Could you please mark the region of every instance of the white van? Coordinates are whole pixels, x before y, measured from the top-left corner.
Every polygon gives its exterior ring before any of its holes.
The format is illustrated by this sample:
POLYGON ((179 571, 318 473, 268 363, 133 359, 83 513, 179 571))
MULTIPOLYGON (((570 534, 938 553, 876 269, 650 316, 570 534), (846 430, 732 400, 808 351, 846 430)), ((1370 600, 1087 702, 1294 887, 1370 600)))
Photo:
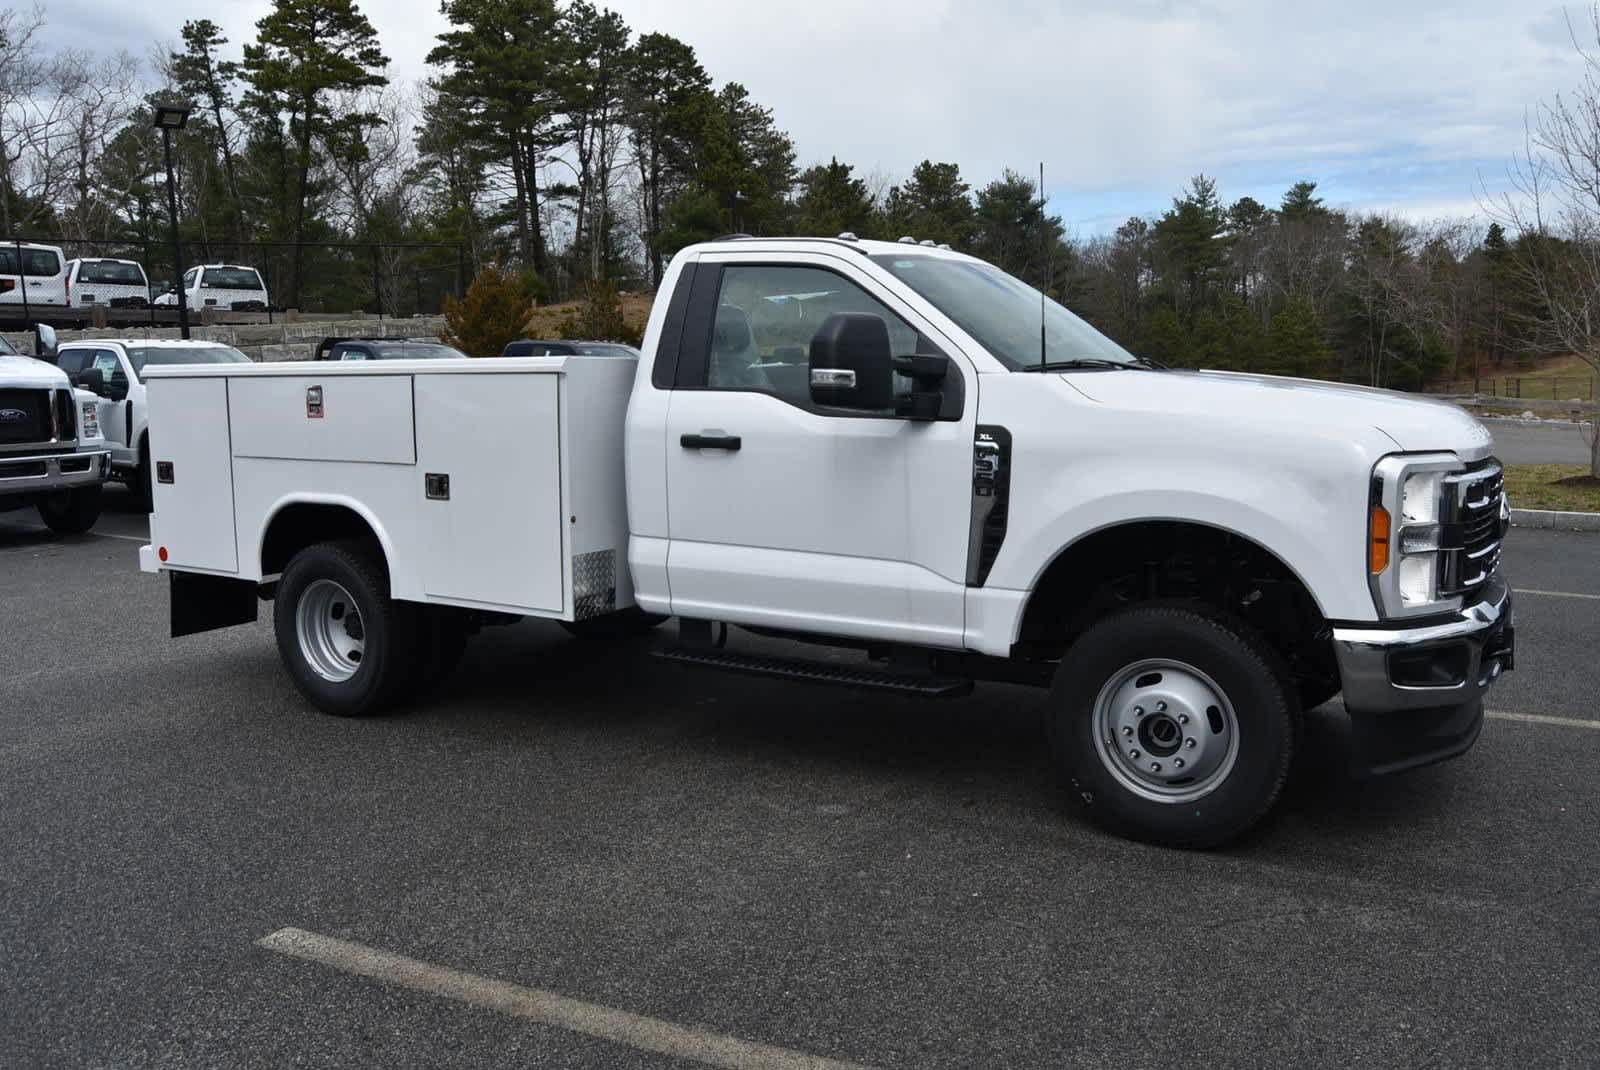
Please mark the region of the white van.
MULTIPOLYGON (((196 310, 208 307, 239 311, 267 311, 270 303, 267 290, 257 270, 247 266, 212 264, 189 269, 182 278, 188 307, 196 310)), ((164 307, 177 305, 176 289, 156 297, 155 304, 164 307)))
POLYGON ((70 307, 148 308, 150 303, 149 282, 143 266, 132 260, 109 258, 76 258, 67 262, 66 285, 67 300, 70 307))
POLYGON ((66 262, 60 247, 23 242, 19 243, 0 244, 0 304, 36 307, 63 307, 67 306, 66 262))

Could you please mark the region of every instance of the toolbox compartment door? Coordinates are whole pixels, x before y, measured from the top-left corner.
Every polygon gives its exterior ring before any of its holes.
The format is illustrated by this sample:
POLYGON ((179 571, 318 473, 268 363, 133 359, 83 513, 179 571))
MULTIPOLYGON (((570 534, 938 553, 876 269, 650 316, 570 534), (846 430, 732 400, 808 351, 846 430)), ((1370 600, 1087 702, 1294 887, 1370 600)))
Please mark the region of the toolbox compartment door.
POLYGON ((236 574, 237 568, 232 460, 229 449, 229 380, 221 377, 163 378, 151 378, 147 395, 150 455, 155 471, 152 475, 152 530, 169 566, 236 574))
POLYGON ((415 491, 419 503, 424 591, 430 597, 551 614, 562 614, 565 540, 560 475, 559 374, 428 374, 415 377, 418 462, 415 491))
POLYGON ((414 464, 416 459, 413 425, 412 380, 408 375, 329 374, 322 375, 268 376, 240 376, 232 378, 233 453, 238 457, 296 460, 414 464))

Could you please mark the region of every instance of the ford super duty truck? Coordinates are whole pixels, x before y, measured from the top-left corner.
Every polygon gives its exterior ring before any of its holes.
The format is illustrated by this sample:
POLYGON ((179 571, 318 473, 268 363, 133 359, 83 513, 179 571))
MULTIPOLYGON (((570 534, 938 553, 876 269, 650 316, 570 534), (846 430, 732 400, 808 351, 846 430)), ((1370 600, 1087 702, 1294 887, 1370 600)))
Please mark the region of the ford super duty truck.
MULTIPOLYGON (((34 506, 47 527, 60 534, 79 534, 92 528, 100 514, 102 488, 110 473, 110 452, 100 432, 95 395, 76 387, 66 374, 46 361, 20 354, 0 337, 0 513, 34 506)), ((45 338, 54 339, 52 328, 39 329, 45 338)))
POLYGON ((1117 831, 1169 844, 1201 847, 1234 838, 1268 813, 1285 782, 1303 713, 1339 695, 1352 722, 1351 759, 1365 773, 1393 772, 1464 753, 1480 733, 1485 692, 1514 659, 1510 592, 1497 567, 1509 513, 1489 433, 1460 409, 1381 391, 1261 376, 1167 371, 1135 357, 1027 285, 974 258, 924 244, 736 237, 686 248, 673 259, 648 322, 641 359, 590 356, 147 368, 155 510, 141 567, 170 574, 173 635, 255 620, 259 600, 271 599, 278 647, 289 674, 310 702, 331 714, 365 714, 399 702, 448 671, 476 627, 526 617, 554 618, 582 636, 637 633, 675 616, 677 637, 659 653, 686 664, 940 698, 995 680, 1046 687, 1050 738, 1071 794, 1117 831), (775 658, 742 651, 739 630, 835 648, 827 657, 775 658))

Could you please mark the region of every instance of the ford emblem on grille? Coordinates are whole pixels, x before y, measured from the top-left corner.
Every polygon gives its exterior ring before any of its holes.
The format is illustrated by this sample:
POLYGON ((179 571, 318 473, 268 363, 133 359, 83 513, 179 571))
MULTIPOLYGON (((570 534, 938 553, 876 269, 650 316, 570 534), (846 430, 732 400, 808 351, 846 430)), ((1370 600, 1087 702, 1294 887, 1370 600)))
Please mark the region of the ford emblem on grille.
POLYGON ((0 409, 0 422, 9 423, 17 422, 25 420, 29 418, 29 414, 24 410, 13 408, 0 409))

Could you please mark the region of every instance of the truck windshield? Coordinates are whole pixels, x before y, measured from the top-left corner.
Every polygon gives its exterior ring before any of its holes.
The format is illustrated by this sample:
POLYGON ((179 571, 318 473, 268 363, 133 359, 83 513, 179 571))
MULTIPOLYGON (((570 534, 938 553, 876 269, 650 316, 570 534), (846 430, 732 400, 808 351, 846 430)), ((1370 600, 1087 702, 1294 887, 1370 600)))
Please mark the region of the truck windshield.
POLYGON ((20 355, 16 349, 2 336, 0 336, 0 355, 20 355))
POLYGON ((249 363, 249 358, 239 350, 223 344, 199 344, 179 347, 127 346, 127 355, 136 375, 140 375, 146 366, 237 363, 249 363))
POLYGON ((1079 366, 1140 367, 1145 363, 1050 298, 1043 302, 1045 341, 1041 354, 1041 296, 1038 290, 991 265, 982 262, 915 254, 878 254, 871 258, 947 315, 1013 372, 1039 367, 1080 362, 1079 366))

